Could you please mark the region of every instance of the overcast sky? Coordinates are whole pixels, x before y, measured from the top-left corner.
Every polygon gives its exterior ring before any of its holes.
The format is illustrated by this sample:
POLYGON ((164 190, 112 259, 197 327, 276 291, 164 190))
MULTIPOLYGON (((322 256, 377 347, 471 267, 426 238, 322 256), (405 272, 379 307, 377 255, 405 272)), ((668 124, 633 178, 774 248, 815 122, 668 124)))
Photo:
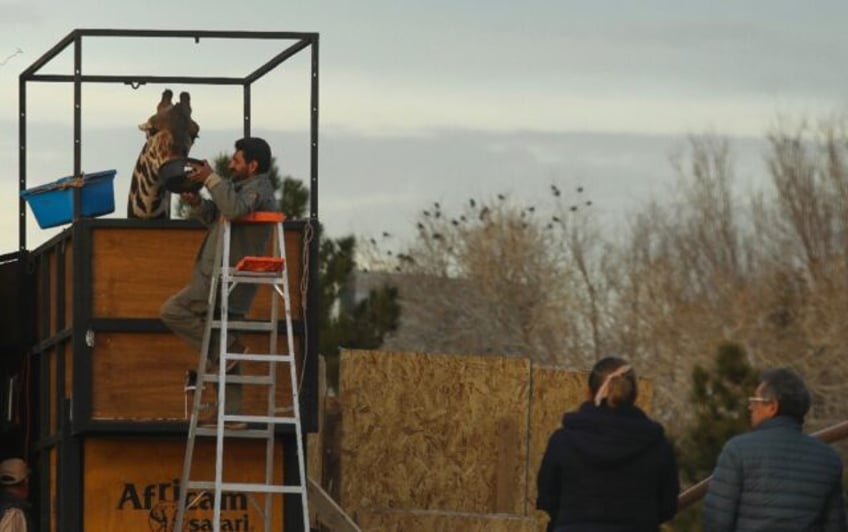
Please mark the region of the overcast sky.
MULTIPOLYGON (((764 182, 762 138, 778 116, 815 118, 845 111, 848 5, 844 2, 750 1, 549 1, 358 1, 136 2, 0 1, 0 128, 0 202, 0 253, 17 249, 18 75, 74 28, 307 31, 320 33, 320 217, 329 233, 367 236, 389 230, 401 236, 412 233, 416 213, 435 200, 455 210, 470 197, 490 197, 502 191, 533 202, 555 184, 564 189, 583 185, 601 213, 617 213, 667 190, 672 174, 667 157, 685 143, 686 135, 710 130, 734 138, 742 181, 751 186, 764 182)), ((83 71, 90 74, 163 74, 244 75, 286 47, 282 43, 92 40, 83 44, 83 71)), ((136 126, 152 113, 163 86, 85 85, 83 96, 83 171, 117 168, 115 217, 124 217, 128 181, 143 138, 136 126)), ((302 54, 258 83, 254 95, 254 133, 268 136, 283 172, 308 181, 308 56, 302 54)), ((72 87, 67 84, 29 84, 27 91, 29 187, 72 173, 72 87)), ((189 90, 201 133, 191 155, 208 158, 230 149, 241 132, 241 93, 236 88, 173 87, 173 91, 189 90)), ((28 248, 34 248, 55 232, 40 230, 28 215, 28 248)), ((63 58, 49 72, 70 74, 70 58, 63 58)))

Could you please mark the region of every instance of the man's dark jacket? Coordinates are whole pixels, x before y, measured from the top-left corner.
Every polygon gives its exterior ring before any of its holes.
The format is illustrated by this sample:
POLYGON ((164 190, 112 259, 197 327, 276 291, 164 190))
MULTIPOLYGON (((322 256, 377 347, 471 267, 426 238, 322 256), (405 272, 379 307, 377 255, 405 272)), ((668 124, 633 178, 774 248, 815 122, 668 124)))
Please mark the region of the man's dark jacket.
POLYGON ((637 406, 609 408, 604 403, 599 407, 587 401, 575 412, 564 414, 562 426, 552 434, 539 470, 537 507, 547 512, 552 517, 548 529, 564 532, 602 531, 607 532, 656 532, 660 523, 670 519, 676 513, 679 484, 675 459, 661 425, 649 419, 637 406))
POLYGON ((846 532, 846 517, 842 489, 842 464, 839 455, 826 444, 802 432, 800 422, 784 415, 762 421, 753 431, 730 439, 721 452, 704 503, 704 530, 712 532, 792 532, 805 531, 846 532))

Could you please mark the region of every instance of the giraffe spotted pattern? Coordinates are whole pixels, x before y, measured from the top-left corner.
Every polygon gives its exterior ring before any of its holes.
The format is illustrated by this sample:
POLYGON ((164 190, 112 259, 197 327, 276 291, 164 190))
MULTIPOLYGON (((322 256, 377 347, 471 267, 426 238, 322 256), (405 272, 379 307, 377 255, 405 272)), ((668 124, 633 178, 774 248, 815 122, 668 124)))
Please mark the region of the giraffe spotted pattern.
POLYGON ((146 141, 139 155, 134 169, 128 198, 127 217, 143 219, 167 219, 170 215, 170 196, 165 188, 161 186, 158 171, 161 165, 168 160, 187 156, 199 131, 198 124, 191 119, 190 95, 186 92, 182 92, 176 105, 172 102, 173 92, 169 88, 163 92, 155 114, 138 127, 145 132, 146 141))

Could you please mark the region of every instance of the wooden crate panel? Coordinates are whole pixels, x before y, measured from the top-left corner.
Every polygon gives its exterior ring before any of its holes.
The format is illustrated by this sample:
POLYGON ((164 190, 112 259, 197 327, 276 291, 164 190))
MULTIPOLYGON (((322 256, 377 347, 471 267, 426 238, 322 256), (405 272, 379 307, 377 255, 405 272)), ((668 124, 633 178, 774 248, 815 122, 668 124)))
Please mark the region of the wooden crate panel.
POLYGON ((58 432, 59 420, 59 415, 57 407, 58 403, 58 393, 59 389, 58 382, 58 355, 55 348, 45 352, 42 356, 46 357, 48 368, 49 392, 49 404, 44 406, 48 417, 48 431, 51 436, 58 432))
MULTIPOLYGON (((99 318, 159 318, 161 304, 169 297, 184 287, 190 279, 197 252, 206 233, 203 228, 127 228, 101 227, 92 229, 92 254, 91 259, 93 276, 91 288, 93 316, 99 318)), ((291 231, 286 240, 289 268, 289 280, 293 311, 296 318, 301 316, 301 297, 299 289, 302 270, 299 233, 291 231)), ((250 315, 262 317, 269 315, 271 291, 266 287, 260 287, 250 315)))
POLYGON ((48 487, 50 509, 49 514, 50 531, 55 532, 58 528, 57 517, 58 495, 57 491, 58 471, 58 450, 54 447, 48 452, 49 458, 49 489, 48 487))
POLYGON ((73 370, 71 356, 71 348, 68 342, 60 342, 50 349, 38 355, 47 366, 47 382, 42 384, 47 386, 48 393, 47 404, 41 405, 41 416, 47 416, 47 433, 43 437, 52 436, 58 433, 61 422, 62 401, 72 397, 72 380, 73 370), (63 380, 64 392, 61 398, 59 397, 60 383, 59 367, 60 357, 64 358, 65 371, 63 380))
POLYGON ((531 515, 535 516, 539 524, 537 528, 538 532, 544 532, 549 518, 543 511, 535 510, 537 491, 536 482, 539 466, 550 436, 561 424, 562 417, 565 412, 574 410, 587 399, 587 374, 571 372, 556 368, 549 368, 534 366, 532 372, 533 381, 530 411, 530 446, 528 472, 528 485, 526 505, 531 515))
MULTIPOLYGON (((183 389, 185 371, 197 368, 199 354, 173 333, 97 333, 92 358, 92 418, 108 420, 185 420, 186 398, 183 389)), ((243 414, 265 414, 267 407, 267 387, 249 385, 244 387, 243 414)), ((277 364, 278 384, 276 405, 291 406, 290 378, 287 365, 277 364)), ((268 352, 268 335, 245 335, 242 340, 255 352, 268 352)), ((267 365, 260 363, 244 363, 242 367, 245 375, 267 372, 267 365)), ((281 337, 280 351, 285 353, 285 338, 281 337)))
POLYGON ((60 332, 58 310, 58 306, 60 299, 65 308, 62 316, 65 328, 70 327, 73 322, 73 251, 71 240, 67 239, 47 250, 39 256, 37 270, 35 274, 36 282, 34 298, 36 302, 36 337, 41 340, 49 338, 60 332), (59 266, 60 259, 65 272, 60 280, 59 276, 59 266), (48 298, 46 308, 42 306, 45 293, 48 298), (46 328, 43 319, 45 313, 48 317, 46 328), (58 252, 61 248, 63 255, 58 252), (44 276, 46 272, 46 286, 44 276))
POLYGON ((340 384, 342 410, 341 503, 348 513, 362 508, 383 507, 471 512, 524 514, 524 499, 514 495, 525 491, 530 364, 528 360, 495 357, 430 355, 348 350, 342 353, 340 384))
MULTIPOLYGON (((193 498, 194 492, 184 493, 179 488, 186 441, 184 437, 90 437, 84 441, 83 516, 83 530, 172 530, 178 497, 187 495, 193 498)), ((231 482, 264 483, 265 459, 265 445, 263 441, 229 441, 225 443, 224 468, 224 480, 231 482)), ((260 507, 264 504, 264 495, 232 493, 226 495, 222 502, 222 530, 264 530, 262 516, 248 498, 253 496, 260 507)), ((192 478, 196 480, 214 480, 214 438, 197 445, 192 478)), ((188 525, 185 530, 211 530, 212 508, 211 498, 202 498, 198 508, 187 513, 188 525)), ((273 501, 271 530, 282 530, 282 496, 276 495, 273 501)), ((282 483, 282 446, 278 443, 275 454, 275 483, 282 483)))
POLYGON ((57 255, 54 249, 41 255, 36 276, 35 300, 36 304, 36 339, 45 339, 54 335, 57 331, 57 307, 56 303, 57 285, 57 255), (47 307, 43 307, 45 294, 48 298, 47 307), (43 318, 46 313, 48 317, 46 325, 43 318), (46 271, 47 280, 45 285, 44 275, 46 271))
POLYGON ((459 532, 535 532, 537 524, 532 518, 499 514, 476 514, 452 512, 401 510, 383 509, 385 510, 362 510, 357 513, 356 518, 358 524, 364 532, 396 532, 419 531, 459 532))
POLYGON ((92 305, 94 317, 158 317, 161 304, 171 295, 181 289, 189 278, 196 254, 205 233, 200 229, 112 228, 92 228, 92 251, 91 255, 92 281, 92 305))
MULTIPOLYGON (((79 288, 80 292, 78 295, 75 291, 78 287, 75 286, 74 279, 74 271, 73 267, 74 255, 75 250, 70 239, 65 242, 64 257, 64 328, 70 328, 74 322, 73 305, 74 296, 85 297, 85 289, 79 288)), ((53 329, 57 332, 61 332, 60 331, 53 329)))
MULTIPOLYGON (((286 230, 285 241, 292 315, 294 319, 301 319, 303 315, 303 295, 301 291, 304 270, 303 265, 304 255, 302 239, 302 232, 293 230, 286 230)), ((270 316, 271 300, 271 295, 275 293, 270 287, 260 287, 257 291, 256 298, 247 317, 258 318, 264 318, 270 316)), ((280 312, 282 316, 282 299, 280 299, 280 312)), ((270 246, 267 253, 271 254, 270 246)))

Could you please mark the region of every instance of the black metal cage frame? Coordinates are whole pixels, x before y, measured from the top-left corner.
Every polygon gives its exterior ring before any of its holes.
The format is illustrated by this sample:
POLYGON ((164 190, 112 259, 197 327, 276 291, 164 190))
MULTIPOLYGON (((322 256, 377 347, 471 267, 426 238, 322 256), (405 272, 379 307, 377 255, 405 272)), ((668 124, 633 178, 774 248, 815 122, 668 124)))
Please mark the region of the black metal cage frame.
MULTIPOLYGON (((309 167, 310 191, 309 220, 291 222, 297 225, 310 225, 314 233, 308 243, 308 284, 304 312, 310 326, 305 331, 304 389, 300 396, 305 432, 317 431, 318 360, 315 356, 318 347, 317 318, 318 302, 317 277, 319 252, 318 185, 318 60, 319 34, 306 32, 84 29, 77 29, 70 33, 19 75, 19 191, 27 190, 27 84, 31 82, 68 83, 73 84, 73 175, 81 175, 82 141, 81 137, 82 87, 84 83, 118 83, 136 87, 143 84, 164 84, 227 85, 242 86, 243 125, 244 136, 250 136, 252 107, 251 90, 254 83, 290 58, 307 49, 311 51, 310 92, 310 163, 309 167), (128 75, 88 75, 83 73, 82 40, 90 37, 123 38, 187 38, 197 42, 215 39, 263 40, 280 41, 286 44, 281 51, 243 77, 128 75), (70 46, 73 50, 73 74, 41 74, 41 70, 70 46)), ((60 495, 59 512, 70 530, 81 529, 82 517, 80 512, 81 484, 79 431, 130 434, 142 429, 129 423, 101 423, 102 427, 89 420, 75 428, 68 426, 70 417, 63 420, 57 437, 66 441, 60 454, 64 457, 59 482, 66 490, 60 495)), ((96 220, 80 219, 81 199, 79 187, 73 187, 73 228, 80 245, 86 245, 87 228, 92 224, 103 223, 120 227, 149 222, 126 220, 96 220)), ((59 327, 61 332, 46 342, 66 341, 72 336, 72 349, 83 351, 84 325, 76 320, 72 328, 59 327)), ((26 254, 26 200, 19 197, 19 253, 26 254)), ((90 278, 90 266, 75 252, 73 267, 80 272, 80 279, 90 278)), ((90 318, 90 310, 82 298, 73 298, 74 314, 90 318)), ((286 529, 300 529, 298 512, 284 512, 286 529)), ((140 325, 131 320, 117 320, 122 330, 129 326, 142 326, 146 329, 161 328, 161 324, 144 323, 140 325)), ((283 438, 284 456, 291 457, 296 444, 289 434, 283 438)), ((284 479, 292 481, 290 474, 298 469, 288 461, 284 466, 284 479)), ((57 443, 42 438, 37 446, 43 450, 57 443)), ((156 424, 157 432, 170 433, 176 427, 156 424)), ((84 393, 80 405, 72 405, 81 414, 87 411, 84 393)), ((45 245, 69 238, 70 233, 62 232, 45 245)), ((285 497, 294 509, 299 508, 299 498, 285 497)), ((63 303, 57 295, 58 316, 64 315, 63 303)), ((60 385, 64 379, 64 368, 59 366, 57 381, 60 385)), ((57 282, 63 283, 64 275, 60 270, 57 274, 57 282)), ((74 371, 75 378, 83 378, 85 371, 74 371)), ((47 464, 38 469, 47 478, 47 464)), ((45 504, 47 493, 41 493, 40 500, 45 504)), ((35 346, 34 352, 43 351, 44 346, 35 346)), ((77 365, 85 361, 74 359, 75 370, 77 365)), ((154 220, 153 225, 164 225, 154 220)), ((59 356, 60 366, 64 358, 59 356)))
MULTIPOLYGON (((19 79, 19 191, 26 190, 27 175, 26 170, 27 151, 26 140, 26 90, 28 82, 61 82, 73 84, 73 125, 74 175, 80 175, 82 146, 81 133, 82 104, 81 99, 83 83, 118 83, 131 85, 172 83, 210 85, 234 85, 243 87, 244 136, 249 136, 251 128, 251 89, 253 84, 282 63, 307 48, 311 51, 310 140, 310 220, 318 222, 318 109, 319 87, 318 66, 319 34, 307 32, 224 31, 89 29, 78 29, 73 31, 21 73, 19 79), (83 75, 83 41, 85 37, 140 38, 189 38, 198 43, 202 40, 221 39, 295 41, 275 56, 244 77, 126 75, 83 75), (73 74, 38 74, 40 70, 72 45, 73 49, 73 74)), ((19 201, 19 249, 26 249, 26 201, 21 197, 19 201)), ((75 188, 74 201, 74 219, 80 211, 79 189, 75 188)))

